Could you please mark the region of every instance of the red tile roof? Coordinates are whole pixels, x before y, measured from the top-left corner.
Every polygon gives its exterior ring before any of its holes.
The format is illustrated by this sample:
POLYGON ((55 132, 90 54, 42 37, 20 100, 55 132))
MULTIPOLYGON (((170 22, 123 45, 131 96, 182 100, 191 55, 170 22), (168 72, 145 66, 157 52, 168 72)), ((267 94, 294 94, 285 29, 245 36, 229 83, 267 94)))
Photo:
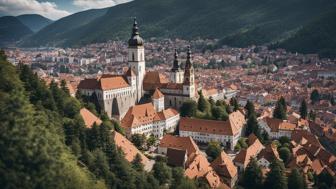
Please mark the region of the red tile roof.
POLYGON ((190 131, 195 132, 208 133, 222 135, 226 135, 231 136, 235 135, 239 133, 243 127, 245 123, 245 118, 243 114, 239 111, 235 111, 237 112, 234 112, 229 115, 229 119, 226 121, 208 120, 192 118, 185 117, 181 118, 179 127, 180 131, 190 131))
POLYGON ((211 165, 217 173, 227 178, 233 178, 237 176, 237 172, 238 174, 237 168, 233 163, 229 156, 223 151, 222 151, 220 155, 211 163, 211 165))
POLYGON ((164 137, 160 140, 160 144, 159 147, 170 148, 174 148, 183 150, 187 150, 188 156, 193 153, 195 153, 199 151, 199 148, 191 137, 180 137, 167 134, 168 135, 162 136, 164 137))
POLYGON ((155 91, 152 96, 153 99, 159 99, 163 97, 164 97, 164 96, 158 88, 156 88, 155 91))
POLYGON ((141 154, 140 155, 142 159, 142 162, 145 166, 149 161, 149 159, 140 152, 130 141, 121 134, 115 131, 112 134, 112 136, 116 146, 123 151, 125 159, 129 162, 132 162, 137 154, 141 154))
POLYGON ((91 128, 95 122, 98 126, 99 125, 103 122, 101 120, 87 109, 86 108, 82 108, 80 111, 80 115, 81 115, 84 121, 85 125, 87 128, 91 128))

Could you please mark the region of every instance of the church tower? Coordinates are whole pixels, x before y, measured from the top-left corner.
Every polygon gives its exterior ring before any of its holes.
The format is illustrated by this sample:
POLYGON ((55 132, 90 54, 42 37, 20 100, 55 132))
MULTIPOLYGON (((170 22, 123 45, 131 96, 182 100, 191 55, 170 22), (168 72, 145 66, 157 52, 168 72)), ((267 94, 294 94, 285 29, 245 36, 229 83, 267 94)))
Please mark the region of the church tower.
POLYGON ((183 93, 184 95, 188 95, 190 98, 194 98, 195 96, 195 84, 194 73, 194 69, 193 64, 191 58, 191 50, 189 45, 188 47, 187 58, 185 66, 184 74, 183 89, 183 93))
POLYGON ((144 42, 142 38, 141 38, 139 34, 137 22, 135 17, 132 31, 132 35, 128 42, 128 59, 129 67, 133 70, 134 70, 136 77, 136 97, 137 101, 139 101, 143 95, 143 81, 145 74, 145 61, 144 46, 144 42))
POLYGON ((172 83, 183 83, 183 71, 180 67, 180 64, 178 60, 178 54, 176 48, 175 50, 174 57, 173 66, 170 73, 170 79, 172 83))

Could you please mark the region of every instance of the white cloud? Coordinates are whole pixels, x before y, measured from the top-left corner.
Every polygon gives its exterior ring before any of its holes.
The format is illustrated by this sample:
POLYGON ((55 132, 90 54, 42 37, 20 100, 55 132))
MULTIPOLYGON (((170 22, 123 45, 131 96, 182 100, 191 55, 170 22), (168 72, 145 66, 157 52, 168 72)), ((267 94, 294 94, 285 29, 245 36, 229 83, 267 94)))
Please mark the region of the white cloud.
POLYGON ((85 9, 102 8, 109 7, 124 3, 132 1, 133 0, 74 0, 73 3, 74 5, 82 8, 85 9))
POLYGON ((60 10, 55 3, 46 1, 47 2, 39 2, 36 0, 0 0, 0 12, 3 14, 17 16, 15 15, 28 14, 39 14, 43 16, 47 17, 51 19, 58 19, 65 16, 69 15, 70 13, 64 10, 60 10))

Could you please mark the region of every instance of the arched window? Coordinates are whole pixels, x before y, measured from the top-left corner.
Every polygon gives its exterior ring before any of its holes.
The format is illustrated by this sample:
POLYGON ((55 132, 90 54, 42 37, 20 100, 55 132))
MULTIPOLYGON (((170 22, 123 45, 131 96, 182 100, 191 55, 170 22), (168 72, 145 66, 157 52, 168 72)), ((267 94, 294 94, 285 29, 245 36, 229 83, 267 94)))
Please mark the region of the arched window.
POLYGON ((135 56, 133 52, 132 55, 132 61, 135 61, 135 56))

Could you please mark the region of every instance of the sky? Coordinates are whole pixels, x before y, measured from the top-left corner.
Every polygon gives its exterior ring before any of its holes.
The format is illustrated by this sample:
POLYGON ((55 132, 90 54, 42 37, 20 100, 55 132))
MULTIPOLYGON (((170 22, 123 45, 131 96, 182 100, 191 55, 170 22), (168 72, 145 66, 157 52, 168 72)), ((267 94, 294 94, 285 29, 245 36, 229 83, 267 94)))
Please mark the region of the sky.
POLYGON ((11 16, 15 16, 23 14, 39 14, 50 19, 55 20, 83 10, 102 8, 115 6, 115 5, 132 1, 130 0, 0 0, 0 16, 5 16, 9 15, 11 16))

